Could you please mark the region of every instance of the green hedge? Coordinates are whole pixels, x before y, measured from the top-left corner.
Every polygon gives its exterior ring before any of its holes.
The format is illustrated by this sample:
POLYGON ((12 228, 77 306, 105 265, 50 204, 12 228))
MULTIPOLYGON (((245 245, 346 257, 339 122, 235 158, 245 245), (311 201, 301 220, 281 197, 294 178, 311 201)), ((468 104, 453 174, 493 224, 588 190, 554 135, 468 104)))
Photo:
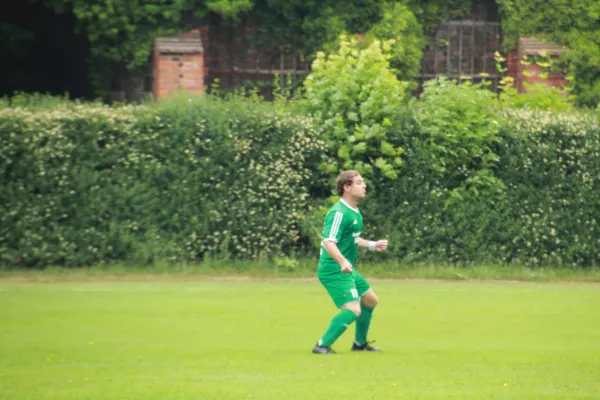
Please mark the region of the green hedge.
MULTIPOLYGON (((64 102, 42 107, 5 107, 0 109, 0 266, 88 265, 115 261, 142 264, 159 260, 194 261, 216 254, 251 259, 273 256, 307 254, 317 257, 324 210, 331 200, 329 188, 334 174, 324 175, 319 168, 329 149, 320 139, 325 134, 310 117, 285 112, 279 104, 236 99, 220 100, 209 96, 199 99, 178 98, 153 105, 111 107, 64 102)), ((600 128, 596 115, 581 112, 553 113, 539 111, 499 109, 492 93, 442 80, 428 85, 419 99, 396 107, 385 140, 404 150, 398 178, 393 179, 377 169, 369 178, 369 198, 361 205, 366 221, 365 238, 387 237, 391 244, 387 255, 366 253, 362 260, 389 258, 402 262, 503 263, 592 266, 600 262, 600 195, 600 128)))
POLYGON ((600 261, 600 163, 600 125, 595 115, 584 113, 551 113, 507 110, 503 116, 506 122, 498 176, 507 183, 506 198, 508 219, 515 225, 511 237, 508 256, 525 263, 559 265, 598 265, 600 261))
POLYGON ((392 181, 380 180, 374 183, 372 198, 363 205, 366 219, 376 231, 371 234, 377 237, 386 236, 390 239, 390 255, 405 262, 469 262, 498 261, 503 254, 504 239, 502 233, 489 232, 502 217, 494 207, 498 197, 502 195, 504 184, 495 174, 499 158, 496 150, 499 143, 501 118, 496 111, 494 95, 488 91, 442 79, 428 82, 420 98, 399 109, 393 121, 393 141, 402 145, 405 159, 400 178, 392 181))
POLYGON ((323 145, 318 139, 320 133, 309 118, 290 115, 256 102, 238 100, 224 101, 207 97, 200 99, 176 99, 155 105, 110 107, 69 103, 50 108, 25 109, 18 107, 0 109, 0 202, 3 208, 0 217, 0 264, 35 266, 54 264, 73 266, 118 261, 146 263, 160 259, 176 261, 195 260, 215 252, 251 258, 288 253, 300 243, 300 224, 307 209, 309 184, 312 176, 309 166, 320 164, 323 145))
MULTIPOLYGON (((469 113, 464 113, 464 103, 460 107, 446 103, 435 113, 440 119, 449 109, 460 122, 449 126, 433 135, 429 127, 420 126, 410 109, 400 113, 394 123, 398 137, 405 140, 406 160, 402 176, 394 182, 379 182, 373 197, 363 205, 366 219, 371 226, 370 235, 390 237, 391 257, 408 262, 453 262, 465 264, 496 263, 505 264, 591 266, 600 264, 600 198, 598 194, 600 175, 600 127, 594 115, 583 113, 553 113, 522 110, 504 110, 498 116, 499 129, 495 129, 494 140, 480 143, 481 156, 470 155, 461 162, 456 163, 459 154, 467 155, 477 141, 465 135, 460 136, 469 144, 449 143, 449 138, 455 138, 456 129, 467 123, 469 113), (436 153, 440 148, 449 155, 436 153)), ((481 115, 487 111, 479 110, 475 115, 481 115)))

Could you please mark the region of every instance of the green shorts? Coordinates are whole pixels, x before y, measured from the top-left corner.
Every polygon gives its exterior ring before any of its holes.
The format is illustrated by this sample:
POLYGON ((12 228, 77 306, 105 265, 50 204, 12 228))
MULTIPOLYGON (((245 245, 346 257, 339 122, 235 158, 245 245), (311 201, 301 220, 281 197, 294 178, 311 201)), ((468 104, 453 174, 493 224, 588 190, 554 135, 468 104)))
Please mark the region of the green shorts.
POLYGON ((342 273, 341 270, 323 270, 319 269, 318 274, 319 281, 326 289, 338 309, 340 308, 345 304, 349 302, 358 301, 370 288, 369 284, 355 269, 350 273, 342 273))

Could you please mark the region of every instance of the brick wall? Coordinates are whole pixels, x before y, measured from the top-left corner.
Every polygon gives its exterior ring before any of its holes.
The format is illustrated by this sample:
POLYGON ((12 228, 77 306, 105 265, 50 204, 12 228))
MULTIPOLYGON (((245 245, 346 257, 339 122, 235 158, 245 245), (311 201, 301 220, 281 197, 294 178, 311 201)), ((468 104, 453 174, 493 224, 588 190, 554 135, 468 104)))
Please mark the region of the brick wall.
POLYGON ((519 46, 509 52, 507 56, 507 76, 514 78, 514 87, 520 92, 527 92, 527 84, 541 84, 553 87, 563 88, 567 86, 568 82, 565 76, 561 74, 549 72, 545 78, 542 78, 543 70, 539 65, 535 64, 524 65, 521 61, 524 59, 523 55, 536 55, 542 53, 544 50, 527 49, 522 45, 523 41, 521 39, 519 46))
POLYGON ((155 57, 155 65, 153 74, 154 78, 154 83, 153 87, 155 98, 159 98, 181 90, 197 93, 202 93, 204 90, 204 62, 202 54, 160 54, 155 57))
POLYGON ((268 99, 272 94, 272 86, 275 73, 285 76, 290 75, 296 83, 309 73, 309 62, 296 54, 283 52, 276 49, 261 48, 256 42, 256 27, 254 22, 250 19, 234 23, 212 16, 209 20, 191 22, 196 26, 192 32, 176 36, 178 39, 201 38, 202 53, 195 54, 159 51, 155 45, 152 73, 152 85, 155 98, 160 98, 182 88, 194 92, 202 92, 218 80, 220 89, 232 88, 247 84, 259 87, 259 92, 268 99))
POLYGON ((172 38, 168 38, 168 43, 162 42, 157 39, 155 45, 153 63, 153 89, 154 97, 158 99, 162 97, 171 95, 172 93, 184 90, 193 93, 201 94, 204 90, 206 72, 204 58, 204 53, 200 39, 201 34, 197 31, 192 31, 172 38))

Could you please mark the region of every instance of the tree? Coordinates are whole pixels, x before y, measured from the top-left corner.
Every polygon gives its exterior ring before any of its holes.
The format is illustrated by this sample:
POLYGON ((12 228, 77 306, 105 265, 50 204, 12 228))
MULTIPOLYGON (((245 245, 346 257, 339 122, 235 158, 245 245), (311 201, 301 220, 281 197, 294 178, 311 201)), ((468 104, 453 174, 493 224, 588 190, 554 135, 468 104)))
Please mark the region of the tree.
POLYGON ((78 29, 86 35, 90 43, 90 76, 97 93, 102 95, 110 86, 110 81, 117 76, 143 71, 146 67, 151 54, 155 36, 180 33, 190 28, 185 26, 182 21, 182 14, 188 11, 200 16, 212 12, 227 18, 233 18, 253 7, 252 0, 96 0, 92 1, 82 0, 46 0, 46 5, 57 12, 72 11, 76 18, 78 29))
POLYGON ((407 0, 401 2, 408 7, 422 24, 424 33, 428 36, 434 34, 438 26, 442 22, 465 16, 471 11, 473 4, 473 0, 407 0))
POLYGON ((304 81, 306 110, 316 118, 324 128, 323 137, 330 148, 330 155, 335 161, 322 165, 323 169, 331 173, 346 169, 358 169, 368 180, 375 176, 382 176, 388 179, 395 179, 402 164, 401 156, 403 149, 389 138, 391 118, 406 98, 408 84, 398 80, 395 73, 389 66, 391 48, 389 43, 374 41, 366 48, 360 46, 356 39, 348 39, 342 35, 338 51, 328 55, 319 51, 313 63, 311 73, 304 81))
MULTIPOLYGON (((256 0, 252 14, 258 22, 261 35, 259 39, 261 46, 292 52, 305 56, 310 56, 321 50, 331 53, 338 51, 338 38, 341 33, 349 36, 361 34, 365 36, 364 48, 368 47, 372 42, 378 40, 393 41, 391 65, 397 72, 400 79, 405 80, 413 79, 418 72, 425 42, 423 27, 409 7, 402 1, 391 1, 355 0, 344 2, 329 0, 324 1, 306 0, 279 1, 273 0, 256 0)), ((448 11, 446 7, 438 7, 423 9, 417 1, 415 6, 420 16, 429 15, 434 22, 445 18, 438 13, 448 11)), ((459 1, 470 6, 471 3, 464 0, 459 1)))
POLYGON ((504 35, 504 44, 507 49, 514 47, 521 36, 537 36, 566 46, 569 50, 564 57, 568 65, 566 72, 573 76, 573 91, 577 105, 595 107, 600 103, 600 3, 596 0, 547 0, 542 6, 537 2, 529 0, 498 0, 502 21, 502 27, 504 35))
POLYGON ((364 32, 380 19, 382 11, 382 2, 378 0, 349 0, 345 1, 331 0, 255 0, 255 5, 251 13, 258 25, 260 45, 269 48, 274 48, 306 56, 310 56, 325 47, 334 46, 340 34, 347 32, 353 33, 364 32))
POLYGON ((383 14, 379 22, 374 25, 368 32, 367 37, 373 40, 392 40, 392 44, 390 66, 396 70, 398 77, 402 80, 412 80, 419 71, 421 61, 425 42, 422 25, 418 22, 412 11, 404 3, 388 3, 383 6, 383 14))
POLYGON ((430 34, 439 21, 466 13, 470 9, 471 1, 463 0, 345 0, 100 0, 43 0, 48 7, 57 12, 71 12, 76 17, 77 29, 86 36, 90 43, 89 75, 96 93, 100 95, 107 94, 112 80, 141 73, 147 68, 155 36, 176 34, 191 29, 182 21, 184 13, 202 17, 210 13, 232 20, 251 17, 257 24, 256 44, 259 48, 282 51, 307 57, 313 56, 320 49, 333 49, 340 33, 371 33, 373 37, 381 36, 381 39, 396 38, 392 63, 402 79, 408 79, 417 72, 423 41, 423 33, 430 34))

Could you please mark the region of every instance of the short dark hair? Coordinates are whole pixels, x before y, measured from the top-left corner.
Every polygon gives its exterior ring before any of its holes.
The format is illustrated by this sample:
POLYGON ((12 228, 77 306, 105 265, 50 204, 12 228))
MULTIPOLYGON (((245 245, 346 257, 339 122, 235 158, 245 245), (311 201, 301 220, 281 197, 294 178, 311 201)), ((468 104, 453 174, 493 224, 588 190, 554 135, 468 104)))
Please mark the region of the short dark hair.
POLYGON ((340 173, 336 179, 336 191, 339 196, 343 196, 344 192, 344 186, 353 183, 353 178, 360 175, 358 171, 354 170, 347 170, 340 173))

